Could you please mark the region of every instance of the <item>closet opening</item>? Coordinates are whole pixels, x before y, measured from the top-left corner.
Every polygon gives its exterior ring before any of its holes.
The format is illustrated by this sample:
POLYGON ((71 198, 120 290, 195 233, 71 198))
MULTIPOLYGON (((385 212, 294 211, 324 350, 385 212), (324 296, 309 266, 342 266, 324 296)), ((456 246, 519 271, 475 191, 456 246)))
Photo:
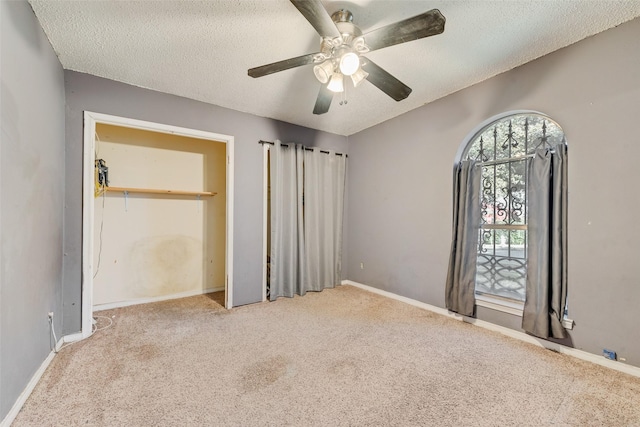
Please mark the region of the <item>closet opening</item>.
POLYGON ((84 159, 82 336, 91 335, 93 311, 204 294, 227 309, 233 306, 232 271, 233 221, 233 137, 201 131, 86 112, 84 159))

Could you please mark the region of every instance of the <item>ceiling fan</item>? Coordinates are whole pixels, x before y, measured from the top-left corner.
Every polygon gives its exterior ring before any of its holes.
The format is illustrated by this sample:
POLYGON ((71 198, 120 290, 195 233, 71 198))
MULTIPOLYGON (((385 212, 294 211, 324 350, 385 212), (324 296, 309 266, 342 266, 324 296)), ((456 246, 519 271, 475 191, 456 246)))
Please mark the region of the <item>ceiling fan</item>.
POLYGON ((396 101, 404 100, 412 92, 410 88, 363 55, 368 52, 434 35, 441 34, 444 30, 445 18, 437 9, 376 29, 364 34, 357 26, 352 23, 353 15, 348 10, 340 9, 330 16, 319 0, 290 0, 293 4, 321 36, 320 51, 254 68, 248 70, 248 75, 255 78, 305 65, 314 64, 313 71, 321 85, 313 114, 323 114, 328 112, 334 93, 344 92, 345 76, 350 77, 355 88, 366 79, 396 101))

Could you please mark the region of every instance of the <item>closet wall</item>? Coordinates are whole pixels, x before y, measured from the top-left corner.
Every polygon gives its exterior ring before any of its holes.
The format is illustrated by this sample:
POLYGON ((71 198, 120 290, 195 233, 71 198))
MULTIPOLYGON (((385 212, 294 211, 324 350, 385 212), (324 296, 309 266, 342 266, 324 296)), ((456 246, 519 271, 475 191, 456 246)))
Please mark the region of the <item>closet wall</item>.
POLYGON ((115 187, 216 192, 216 196, 208 197, 144 194, 107 191, 95 199, 94 242, 94 306, 119 302, 207 292, 224 289, 225 279, 226 145, 222 143, 102 124, 97 124, 96 157, 105 160, 109 170, 109 186, 115 187))

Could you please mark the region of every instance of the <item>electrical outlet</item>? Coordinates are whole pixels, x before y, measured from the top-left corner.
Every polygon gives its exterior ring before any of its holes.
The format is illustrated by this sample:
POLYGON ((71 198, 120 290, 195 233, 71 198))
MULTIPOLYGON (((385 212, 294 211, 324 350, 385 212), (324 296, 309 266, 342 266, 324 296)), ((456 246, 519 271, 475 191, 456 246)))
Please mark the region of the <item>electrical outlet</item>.
POLYGON ((360 265, 360 269, 363 270, 364 268, 364 263, 361 262, 360 265))
POLYGON ((48 317, 49 319, 53 319, 54 315, 54 312, 48 312, 48 317))
POLYGON ((613 360, 617 360, 617 356, 615 351, 606 349, 603 349, 603 356, 608 359, 613 360))

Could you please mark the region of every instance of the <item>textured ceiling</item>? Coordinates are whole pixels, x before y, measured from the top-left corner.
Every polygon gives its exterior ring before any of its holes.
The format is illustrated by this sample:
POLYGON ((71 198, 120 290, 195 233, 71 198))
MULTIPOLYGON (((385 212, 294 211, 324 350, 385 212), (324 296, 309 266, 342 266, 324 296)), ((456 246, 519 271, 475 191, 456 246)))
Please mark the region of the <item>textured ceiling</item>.
POLYGON ((640 0, 600 1, 593 0, 493 1, 374 0, 322 1, 329 14, 340 8, 348 8, 363 32, 437 8, 447 19, 443 34, 371 52, 368 57, 414 90, 407 99, 397 103, 368 82, 347 92, 347 104, 340 106, 336 95, 327 115, 315 116, 312 112, 320 85, 314 78, 311 65, 254 79, 246 75, 249 68, 318 51, 320 38, 312 27, 288 0, 144 1, 52 1, 30 0, 31 4, 64 68, 198 100, 237 110, 343 135, 349 135, 394 117, 580 40, 640 16, 640 0))

